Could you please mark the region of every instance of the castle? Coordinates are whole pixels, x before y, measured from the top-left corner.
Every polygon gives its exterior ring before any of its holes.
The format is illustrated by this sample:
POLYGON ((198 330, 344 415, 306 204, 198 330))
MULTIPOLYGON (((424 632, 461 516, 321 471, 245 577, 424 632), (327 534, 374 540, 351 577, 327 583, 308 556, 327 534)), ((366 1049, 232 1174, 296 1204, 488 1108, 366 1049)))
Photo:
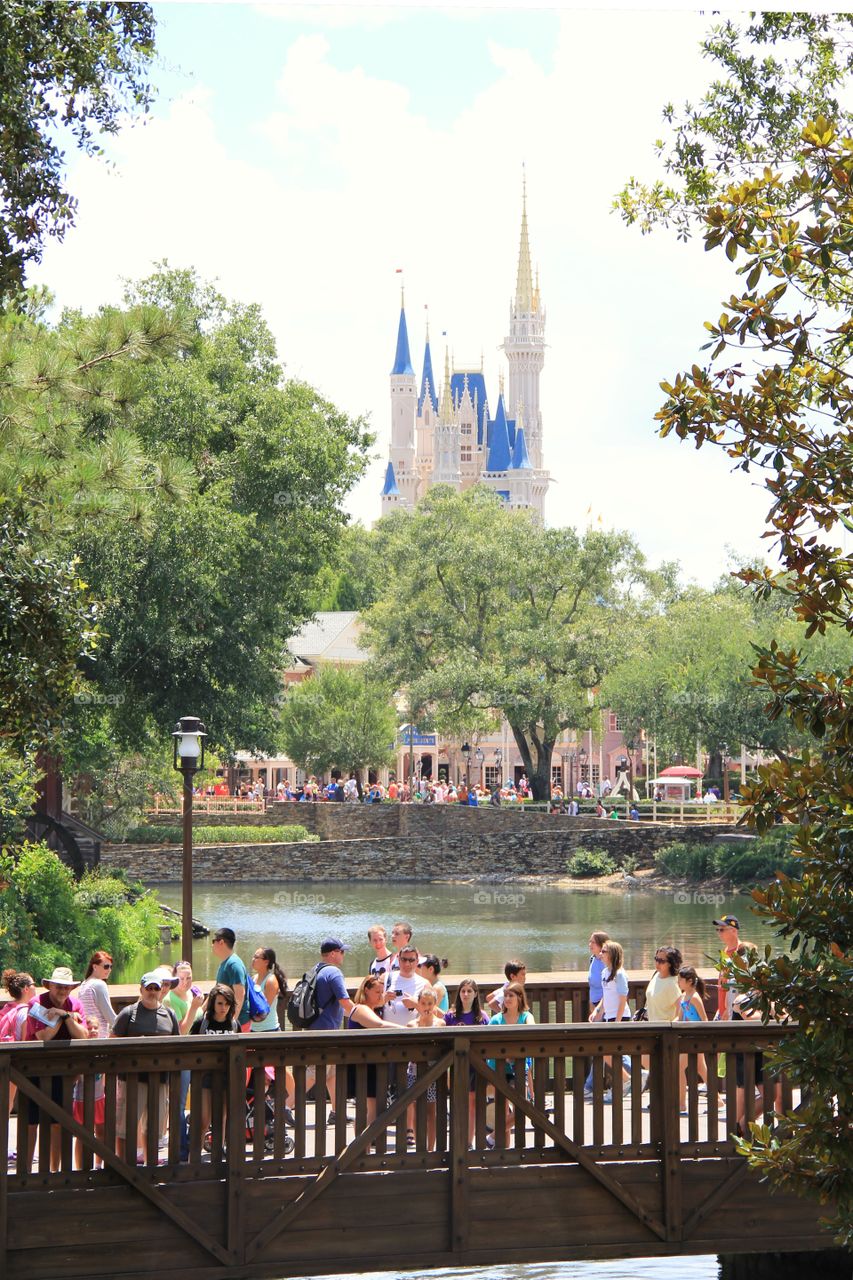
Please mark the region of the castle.
POLYGON ((541 301, 538 276, 532 270, 524 186, 520 240, 515 296, 511 302, 509 330, 502 347, 509 365, 508 395, 501 377, 494 418, 490 412, 482 364, 479 369, 451 369, 449 354, 445 349, 443 381, 440 390, 435 380, 427 326, 420 392, 411 359, 404 300, 401 305, 394 363, 390 376, 392 414, 390 454, 381 496, 382 514, 399 507, 414 508, 432 484, 447 484, 461 491, 479 482, 495 490, 511 508, 531 508, 541 520, 550 477, 543 464, 539 379, 545 361, 545 312, 541 301))

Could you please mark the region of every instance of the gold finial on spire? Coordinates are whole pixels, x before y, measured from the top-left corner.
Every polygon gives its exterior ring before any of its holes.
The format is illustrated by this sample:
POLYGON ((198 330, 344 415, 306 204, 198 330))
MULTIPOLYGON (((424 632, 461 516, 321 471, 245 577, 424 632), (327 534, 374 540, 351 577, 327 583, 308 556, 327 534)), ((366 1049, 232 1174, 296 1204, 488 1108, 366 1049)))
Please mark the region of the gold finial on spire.
POLYGON ((541 302, 540 298, 539 275, 539 268, 537 264, 535 275, 535 283, 533 297, 533 310, 537 313, 540 309, 541 302))
POLYGON ((480 372, 482 373, 484 369, 484 351, 481 347, 481 355, 480 372))
POLYGON ((454 409, 452 395, 449 352, 446 345, 445 352, 445 367, 444 384, 439 408, 440 420, 446 423, 452 420, 454 409))
POLYGON ((526 199, 526 170, 523 164, 523 202, 516 294, 516 305, 519 310, 529 312, 534 309, 533 279, 531 261, 527 220, 526 199))

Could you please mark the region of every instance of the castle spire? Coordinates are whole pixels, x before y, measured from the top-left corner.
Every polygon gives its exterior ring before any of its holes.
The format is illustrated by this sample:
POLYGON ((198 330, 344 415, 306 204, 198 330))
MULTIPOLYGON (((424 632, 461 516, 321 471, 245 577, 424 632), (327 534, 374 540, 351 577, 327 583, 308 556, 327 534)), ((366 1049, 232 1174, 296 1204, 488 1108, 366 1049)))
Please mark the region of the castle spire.
POLYGON ((526 173, 523 173, 523 200, 519 255, 516 291, 516 306, 519 311, 530 312, 534 310, 534 289, 527 219, 526 198, 526 173))
POLYGON ((438 412, 438 405, 436 395, 436 386, 433 371, 429 333, 429 322, 427 318, 427 327, 422 376, 420 393, 418 403, 418 414, 423 415, 424 402, 428 399, 434 412, 438 412))
POLYGON ((414 377, 414 370, 412 366, 410 353, 405 310, 401 286, 401 307, 394 365, 391 372, 392 375, 409 375, 414 377))
POLYGON ((443 422, 451 422, 454 412, 453 399, 451 385, 450 362, 448 349, 446 346, 445 351, 445 370, 444 383, 440 405, 440 417, 443 422))

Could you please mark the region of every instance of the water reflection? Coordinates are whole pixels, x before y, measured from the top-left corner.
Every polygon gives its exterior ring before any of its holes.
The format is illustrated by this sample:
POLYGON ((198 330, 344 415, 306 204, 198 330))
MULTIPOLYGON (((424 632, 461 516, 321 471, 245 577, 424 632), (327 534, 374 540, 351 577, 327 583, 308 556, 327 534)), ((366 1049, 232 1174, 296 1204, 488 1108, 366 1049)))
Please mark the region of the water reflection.
MULTIPOLYGON (((587 940, 592 929, 604 928, 624 945, 627 968, 652 970, 654 948, 670 940, 681 948, 688 963, 707 965, 717 943, 711 920, 723 911, 734 911, 742 920, 742 936, 759 943, 773 939, 767 927, 751 913, 749 897, 731 894, 721 902, 712 891, 685 894, 641 891, 595 891, 526 883, 487 885, 452 883, 279 883, 201 884, 194 888, 194 915, 212 928, 228 924, 238 933, 238 952, 247 959, 258 945, 274 947, 288 975, 300 974, 315 961, 320 941, 330 934, 342 937, 352 947, 346 968, 350 974, 364 973, 372 956, 365 934, 372 923, 408 919, 414 924, 417 945, 448 959, 452 973, 500 971, 508 958, 523 958, 532 972, 586 968, 587 940)), ((116 974, 116 981, 134 980, 148 963, 179 958, 179 943, 136 961, 130 969, 116 974)), ((193 965, 199 978, 214 977, 216 965, 208 940, 195 941, 193 965)), ((180 909, 180 885, 157 886, 158 895, 165 904, 180 909)))
MULTIPOLYGON (((487 1267, 442 1269, 425 1272, 419 1270, 386 1272, 360 1273, 362 1280, 718 1280, 720 1273, 717 1259, 712 1254, 693 1257, 654 1259, 630 1259, 614 1261, 588 1261, 568 1263, 505 1265, 487 1267)), ((313 1280, 310 1276, 301 1280, 313 1280)))

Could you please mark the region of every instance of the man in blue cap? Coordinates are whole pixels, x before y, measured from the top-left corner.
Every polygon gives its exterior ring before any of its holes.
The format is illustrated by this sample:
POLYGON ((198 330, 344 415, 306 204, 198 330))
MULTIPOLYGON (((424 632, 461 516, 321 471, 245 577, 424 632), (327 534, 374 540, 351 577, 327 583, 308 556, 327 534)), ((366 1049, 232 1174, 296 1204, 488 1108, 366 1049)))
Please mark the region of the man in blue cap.
MULTIPOLYGON (((310 1027, 311 1031, 324 1030, 340 1030, 343 1015, 351 1012, 354 1005, 348 994, 342 968, 344 954, 348 948, 340 938, 328 937, 320 946, 321 963, 316 982, 316 998, 319 1014, 310 1027)), ((327 1066, 326 1083, 330 1098, 334 1101, 336 1070, 334 1066, 327 1066)), ((335 1123, 335 1111, 331 1110, 327 1117, 327 1124, 335 1123)), ((309 1070, 309 1083, 313 1072, 309 1070)))

